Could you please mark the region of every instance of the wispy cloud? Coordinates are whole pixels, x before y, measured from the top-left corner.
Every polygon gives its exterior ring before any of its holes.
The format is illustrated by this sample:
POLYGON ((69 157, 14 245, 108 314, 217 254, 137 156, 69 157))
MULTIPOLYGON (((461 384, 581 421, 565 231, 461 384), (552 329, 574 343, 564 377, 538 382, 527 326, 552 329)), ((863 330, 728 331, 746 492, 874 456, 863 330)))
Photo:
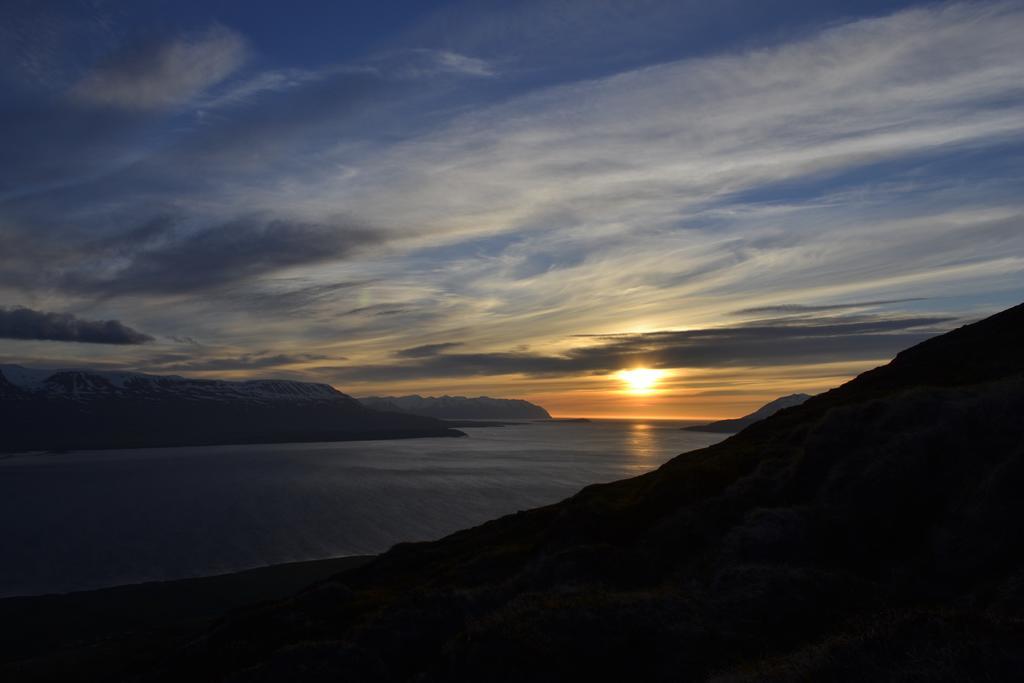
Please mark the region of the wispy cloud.
POLYGON ((418 49, 413 52, 424 59, 425 63, 419 67, 415 67, 415 73, 421 74, 442 73, 446 72, 471 76, 486 77, 495 76, 497 72, 494 66, 486 60, 447 50, 418 49))
POLYGON ((180 106, 213 85, 222 81, 240 67, 246 59, 247 49, 245 41, 240 34, 224 27, 214 26, 204 32, 120 53, 99 64, 74 85, 70 92, 71 97, 82 104, 137 109, 154 109, 180 106))
POLYGON ((1024 67, 1024 50, 1017 39, 1024 17, 1010 5, 958 5, 935 10, 918 10, 833 28, 804 41, 740 54, 676 62, 551 89, 457 118, 446 131, 399 145, 372 159, 354 179, 322 178, 321 185, 359 203, 354 209, 392 218, 394 222, 463 233, 525 227, 553 213, 567 214, 593 232, 603 229, 649 230, 676 226, 696 209, 752 187, 864 165, 886 159, 956 145, 991 144, 1023 132, 1020 101, 1005 96, 1017 92, 1024 67))
POLYGON ((527 3, 522 18, 491 6, 472 10, 473 22, 443 11, 379 51, 322 64, 246 62, 248 41, 222 27, 174 40, 99 64, 73 88, 78 106, 61 97, 0 113, 0 131, 10 162, 0 168, 0 296, 48 308, 81 311, 100 302, 158 336, 187 335, 217 347, 218 357, 239 359, 256 352, 297 359, 282 369, 314 378, 321 363, 299 355, 350 358, 332 377, 348 382, 460 381, 599 373, 641 356, 651 363, 701 362, 703 370, 743 363, 821 362, 833 365, 880 359, 941 326, 806 331, 776 320, 756 334, 733 323, 746 318, 792 316, 804 320, 869 311, 904 320, 962 317, 989 311, 1024 294, 1024 204, 1019 197, 1024 139, 1024 8, 1017 2, 931 3, 885 16, 811 26, 667 54, 684 16, 714 26, 718 3, 597 3, 571 1, 553 15, 543 3, 527 3), (660 53, 637 48, 628 59, 593 57, 636 44, 643 36, 658 40, 660 53), (629 337, 595 337, 580 343, 580 330, 629 337), (524 39, 538 51, 516 55, 524 39), (576 23, 578 42, 562 45, 576 23))
POLYGON ((202 111, 246 104, 261 96, 281 93, 299 88, 324 76, 320 72, 298 69, 276 69, 258 73, 227 88, 220 92, 213 93, 195 102, 197 110, 202 111))

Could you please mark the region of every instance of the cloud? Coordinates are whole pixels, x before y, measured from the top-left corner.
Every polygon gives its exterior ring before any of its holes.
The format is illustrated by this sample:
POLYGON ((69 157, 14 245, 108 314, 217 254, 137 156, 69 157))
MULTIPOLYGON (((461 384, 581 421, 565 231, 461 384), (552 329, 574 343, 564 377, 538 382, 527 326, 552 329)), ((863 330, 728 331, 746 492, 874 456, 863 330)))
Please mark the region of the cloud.
POLYGON ((395 352, 395 356, 403 358, 419 358, 435 356, 444 351, 464 345, 460 342, 446 342, 440 343, 424 345, 403 349, 395 352))
POLYGON ((408 52, 408 58, 405 64, 393 69, 397 75, 418 77, 433 76, 441 74, 453 74, 466 76, 491 77, 496 75, 496 71, 493 65, 486 60, 447 50, 423 49, 416 49, 408 52))
MULTIPOLYGON (((153 356, 140 360, 139 366, 153 372, 230 372, 284 367, 292 365, 328 360, 328 356, 317 354, 259 351, 250 353, 198 356, 194 353, 169 353, 153 356)), ((344 357, 331 357, 330 360, 344 360, 344 357)))
POLYGON ((783 304, 753 307, 733 311, 729 314, 735 316, 758 315, 797 315, 833 311, 847 310, 927 300, 919 297, 911 298, 858 302, 839 304, 815 305, 791 304, 783 304))
POLYGON ((517 352, 442 354, 421 354, 419 362, 361 367, 326 366, 318 369, 340 380, 385 381, 424 377, 447 377, 501 375, 568 376, 587 374, 605 374, 636 366, 660 368, 711 368, 791 365, 884 359, 945 329, 955 319, 941 316, 895 317, 845 316, 795 321, 788 319, 769 320, 747 325, 678 331, 594 335, 597 344, 576 347, 557 355, 517 352))
POLYGON ((274 69, 258 73, 196 103, 200 109, 209 110, 246 104, 259 97, 290 92, 294 96, 296 91, 307 89, 323 100, 325 94, 321 89, 344 90, 369 78, 381 81, 429 78, 450 75, 489 77, 497 75, 495 68, 488 61, 451 51, 421 48, 395 51, 374 57, 363 62, 330 65, 319 69, 274 69))
POLYGON ((282 69, 262 72, 236 84, 225 91, 203 99, 196 103, 201 110, 213 109, 236 106, 250 102, 254 99, 268 94, 285 92, 299 88, 323 78, 325 74, 299 69, 282 69))
POLYGON ((174 335, 170 335, 168 338, 175 343, 198 347, 202 347, 202 344, 193 338, 189 336, 174 335))
POLYGON ((246 283, 226 293, 226 297, 245 309, 290 316, 307 316, 321 308, 328 307, 340 301, 347 301, 356 296, 355 290, 373 283, 372 279, 309 284, 300 278, 275 278, 256 289, 252 284, 246 283))
POLYGON ((245 40, 237 33, 222 26, 215 26, 202 33, 119 54, 95 67, 71 88, 70 95, 77 102, 88 105, 132 109, 161 109, 177 107, 187 102, 211 86, 219 83, 237 70, 245 61, 247 50, 245 40))
POLYGON ((39 311, 24 307, 0 308, 0 338, 23 340, 43 340, 99 344, 132 345, 142 344, 154 340, 150 336, 137 331, 116 320, 97 321, 81 319, 71 314, 39 311))
POLYGON ((163 220, 149 224, 153 229, 143 228, 137 243, 112 252, 110 245, 100 243, 94 261, 72 270, 63 277, 62 286, 72 291, 111 295, 190 293, 213 289, 289 268, 345 258, 360 247, 380 242, 383 236, 378 232, 340 220, 331 224, 302 222, 256 216, 238 219, 212 227, 189 231, 173 220, 163 220))
MULTIPOLYGON (((799 41, 746 52, 672 62, 547 89, 462 115, 433 135, 410 140, 366 161, 355 181, 358 205, 354 209, 388 217, 396 223, 431 226, 435 232, 490 232, 525 228, 546 214, 563 212, 595 234, 603 230, 669 230, 699 209, 744 190, 798 178, 816 177, 885 160, 956 145, 993 144, 1024 132, 1019 99, 1011 96, 1024 74, 1024 50, 1018 41, 1024 14, 1004 6, 955 5, 942 10, 917 10, 838 26, 799 41)), ((329 175, 323 189, 350 186, 329 175)))
POLYGON ((589 70, 608 63, 620 64, 678 52, 681 46, 698 45, 705 48, 709 42, 729 40, 715 24, 723 14, 746 14, 754 22, 774 19, 780 13, 793 22, 792 14, 777 7, 768 12, 757 4, 733 0, 717 0, 712 6, 699 0, 601 0, 520 0, 514 3, 476 0, 445 3, 431 13, 422 24, 412 27, 410 39, 421 44, 436 44, 474 54, 509 58, 520 69, 584 67, 589 70))
POLYGON ((241 72, 190 96, 187 107, 70 106, 66 96, 0 110, 0 134, 9 163, 0 168, 0 295, 11 301, 66 299, 54 308, 73 311, 82 300, 123 295, 118 314, 161 336, 180 330, 173 319, 189 319, 188 333, 238 360, 244 348, 278 348, 281 342, 367 368, 364 376, 402 381, 425 377, 609 372, 634 357, 660 362, 756 363, 759 342, 766 363, 842 356, 876 360, 928 333, 922 328, 805 332, 776 321, 761 327, 785 329, 782 341, 721 325, 750 317, 799 316, 856 312, 828 302, 882 303, 930 296, 929 307, 965 315, 1018 298, 1024 259, 1024 207, 1019 196, 1020 146, 1024 139, 1024 12, 1018 3, 934 3, 882 17, 840 23, 834 6, 779 32, 746 26, 723 42, 734 15, 713 3, 650 3, 662 13, 636 12, 633 2, 573 2, 565 14, 529 2, 544 28, 520 17, 509 40, 509 11, 496 2, 481 10, 490 24, 465 40, 392 42, 390 54, 355 56, 346 64, 268 64, 264 73, 241 72), (565 342, 580 331, 676 330, 720 330, 713 343, 697 335, 565 342), (699 50, 679 38, 678 4, 700 13, 707 36, 699 50), (677 51, 654 59, 638 46, 654 22, 677 51), (464 346, 408 356, 412 328, 423 341, 458 339, 464 346), (546 49, 515 57, 522 36, 539 40, 546 49), (601 50, 610 59, 599 67, 591 57, 601 50), (388 226, 386 237, 363 226, 388 226))
POLYGON ((375 304, 351 309, 344 312, 343 315, 362 315, 385 316, 399 315, 407 312, 407 309, 393 306, 395 305, 383 303, 384 304, 375 304))

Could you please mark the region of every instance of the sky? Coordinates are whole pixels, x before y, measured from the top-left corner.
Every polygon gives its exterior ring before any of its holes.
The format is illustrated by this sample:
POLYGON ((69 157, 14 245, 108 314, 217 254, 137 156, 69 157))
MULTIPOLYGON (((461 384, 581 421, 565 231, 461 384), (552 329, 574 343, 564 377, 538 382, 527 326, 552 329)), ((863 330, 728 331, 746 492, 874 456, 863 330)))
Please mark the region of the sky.
POLYGON ((88 367, 224 378, 277 377, 326 382, 352 395, 489 395, 532 399, 561 416, 723 417, 743 414, 781 394, 824 391, 926 338, 1024 301, 1024 2, 523 0, 259 3, 225 0, 146 2, 5 0, 0 15, 0 362, 42 367, 88 367), (634 391, 619 373, 640 367, 659 371, 650 389, 634 391))

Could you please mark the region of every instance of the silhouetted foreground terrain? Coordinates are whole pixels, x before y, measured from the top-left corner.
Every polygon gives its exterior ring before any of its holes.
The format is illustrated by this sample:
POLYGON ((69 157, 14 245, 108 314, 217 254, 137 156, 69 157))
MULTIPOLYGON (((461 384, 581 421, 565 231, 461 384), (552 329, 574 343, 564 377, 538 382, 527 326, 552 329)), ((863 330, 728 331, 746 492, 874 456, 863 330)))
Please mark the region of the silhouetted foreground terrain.
POLYGON ((39 370, 4 364, 0 369, 0 409, 5 420, 0 443, 0 452, 257 443, 300 442, 463 435, 440 421, 431 418, 373 410, 328 385, 280 380, 229 381, 80 370, 39 370))
POLYGON ((99 670, 130 668, 135 661, 148 662, 158 653, 185 643, 207 629, 215 620, 231 610, 265 601, 285 598, 314 582, 368 561, 369 556, 290 563, 247 570, 224 575, 160 582, 151 582, 64 594, 0 599, 0 622, 3 626, 3 636, 0 640, 0 680, 6 680, 3 662, 43 657, 49 670, 60 669, 72 680, 91 680, 90 661, 101 660, 99 670))
POLYGON ((424 397, 417 395, 395 397, 367 397, 358 399, 368 407, 385 411, 398 412, 444 419, 552 419, 547 410, 536 404, 520 399, 510 399, 483 397, 472 398, 459 396, 424 397))
POLYGON ((736 433, 757 422, 771 416, 783 409, 800 405, 810 398, 809 394, 797 393, 778 398, 766 404, 750 414, 738 418, 721 420, 706 424, 683 427, 682 429, 688 431, 723 433, 736 433))
POLYGON ((138 671, 138 679, 150 681, 405 681, 715 680, 719 681, 1016 680, 1024 663, 1024 305, 905 350, 891 363, 793 408, 786 409, 715 446, 676 458, 654 472, 628 480, 589 487, 562 503, 512 515, 431 543, 401 544, 373 561, 313 586, 290 599, 234 614, 196 640, 138 671))

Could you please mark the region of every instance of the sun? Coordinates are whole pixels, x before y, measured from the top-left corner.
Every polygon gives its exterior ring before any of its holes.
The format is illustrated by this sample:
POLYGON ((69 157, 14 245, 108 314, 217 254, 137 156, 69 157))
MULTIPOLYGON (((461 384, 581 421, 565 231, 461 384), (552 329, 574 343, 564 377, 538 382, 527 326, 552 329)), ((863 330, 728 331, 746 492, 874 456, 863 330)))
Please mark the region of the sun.
POLYGON ((662 370, 643 368, 634 368, 636 369, 623 370, 618 373, 618 378, 625 382, 630 392, 638 394, 644 394, 652 392, 657 382, 664 373, 662 370))

